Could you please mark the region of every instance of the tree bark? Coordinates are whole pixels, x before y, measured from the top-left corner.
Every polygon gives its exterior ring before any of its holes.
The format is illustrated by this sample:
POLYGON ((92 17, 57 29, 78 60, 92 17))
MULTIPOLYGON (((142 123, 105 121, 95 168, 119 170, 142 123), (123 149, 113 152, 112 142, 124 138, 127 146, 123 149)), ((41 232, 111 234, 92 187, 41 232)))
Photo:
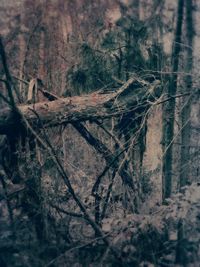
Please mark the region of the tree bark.
MULTIPOLYGON (((172 179, 173 147, 174 127, 175 109, 175 98, 171 98, 171 100, 166 103, 164 110, 165 112, 163 126, 163 156, 162 179, 162 197, 163 201, 171 196, 172 183, 172 179)), ((169 97, 176 95, 177 87, 177 82, 178 74, 177 74, 179 67, 179 57, 181 49, 182 32, 183 18, 184 0, 179 0, 178 3, 176 29, 173 48, 172 55, 172 73, 169 84, 167 93, 169 97)))
MULTIPOLYGON (((115 92, 107 93, 99 91, 91 94, 80 96, 69 97, 49 102, 44 102, 28 105, 22 105, 18 106, 19 112, 34 126, 38 128, 42 125, 44 127, 49 127, 59 125, 65 123, 70 123, 79 121, 94 120, 92 119, 102 118, 102 119, 114 116, 118 116, 124 113, 126 113, 142 105, 150 105, 150 101, 155 101, 156 98, 160 96, 161 92, 158 80, 151 84, 146 83, 148 82, 141 81, 142 87, 138 88, 134 88, 134 82, 138 83, 138 79, 132 78, 116 91, 115 92)), ((6 108, 1 112, 0 123, 0 134, 6 134, 19 127, 19 121, 16 120, 14 112, 10 108, 6 108)))
MULTIPOLYGON (((189 164, 188 164, 190 156, 190 146, 191 124, 190 120, 191 108, 191 96, 187 97, 188 96, 184 97, 182 103, 183 103, 183 107, 181 115, 181 126, 182 130, 181 135, 181 157, 180 176, 179 178, 180 188, 186 185, 189 180, 190 172, 189 164)), ((185 71, 187 74, 185 78, 185 85, 183 88, 183 93, 188 93, 192 92, 192 80, 193 56, 193 43, 194 39, 193 16, 193 1, 191 0, 186 0, 186 64, 185 71)))

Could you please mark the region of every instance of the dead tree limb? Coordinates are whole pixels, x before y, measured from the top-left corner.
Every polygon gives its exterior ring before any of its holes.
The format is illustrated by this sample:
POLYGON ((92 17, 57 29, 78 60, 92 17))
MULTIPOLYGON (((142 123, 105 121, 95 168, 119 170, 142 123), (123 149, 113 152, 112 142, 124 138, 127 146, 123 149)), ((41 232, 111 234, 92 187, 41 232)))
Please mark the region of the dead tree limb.
MULTIPOLYGON (((28 105, 20 105, 17 107, 20 112, 33 127, 39 127, 38 122, 38 117, 34 114, 37 114, 45 127, 49 127, 67 123, 77 122, 91 120, 100 118, 103 119, 120 115, 131 111, 141 105, 145 105, 159 97, 161 93, 159 82, 155 81, 152 85, 148 83, 140 85, 137 89, 135 83, 138 83, 138 79, 132 78, 115 92, 107 93, 100 91, 87 95, 70 97, 48 102, 44 102, 28 105)), ((19 126, 19 122, 15 118, 14 113, 11 108, 2 109, 0 120, 0 134, 6 134, 19 126)))

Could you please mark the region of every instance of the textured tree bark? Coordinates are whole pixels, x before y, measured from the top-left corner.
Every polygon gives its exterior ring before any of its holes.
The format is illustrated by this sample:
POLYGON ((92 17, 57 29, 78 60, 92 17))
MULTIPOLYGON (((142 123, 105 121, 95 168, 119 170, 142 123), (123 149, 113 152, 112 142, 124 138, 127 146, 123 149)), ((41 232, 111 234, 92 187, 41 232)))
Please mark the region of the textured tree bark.
MULTIPOLYGON (((191 100, 192 102, 191 96, 187 97, 188 96, 184 97, 182 103, 183 103, 183 107, 181 115, 181 126, 182 130, 181 135, 181 158, 180 175, 179 179, 180 187, 185 186, 189 180, 190 172, 190 167, 188 163, 189 162, 190 154, 190 146, 191 124, 190 120, 191 110, 191 100)), ((186 63, 185 72, 189 75, 186 75, 185 80, 185 85, 183 88, 183 93, 191 93, 192 91, 192 74, 191 76, 193 65, 193 48, 194 36, 193 13, 193 1, 191 0, 186 0, 186 56, 186 63)))
MULTIPOLYGON (((162 179, 162 197, 163 201, 171 196, 172 182, 172 174, 173 152, 173 145, 174 129, 175 107, 175 98, 171 98, 171 100, 167 102, 164 108, 165 113, 164 117, 163 126, 163 156, 162 179)), ((176 95, 177 87, 177 80, 178 76, 177 74, 179 66, 179 57, 181 48, 182 30, 183 20, 184 0, 179 0, 178 3, 176 29, 174 41, 174 45, 172 55, 172 73, 169 84, 168 89, 168 97, 176 95)))
MULTIPOLYGON (((136 81, 133 77, 115 92, 107 93, 99 91, 88 95, 69 97, 49 102, 44 102, 28 105, 21 105, 17 107, 19 111, 34 127, 41 127, 41 123, 45 127, 49 127, 67 123, 90 120, 100 118, 106 118, 114 116, 118 116, 122 114, 130 111, 139 106, 151 105, 149 101, 155 101, 156 98, 160 96, 161 92, 159 82, 155 81, 152 85, 145 82, 140 88, 134 88, 134 82, 136 81)), ((19 127, 20 123, 15 118, 16 116, 11 109, 7 108, 7 109, 2 110, 0 120, 0 134, 6 134, 19 127)))

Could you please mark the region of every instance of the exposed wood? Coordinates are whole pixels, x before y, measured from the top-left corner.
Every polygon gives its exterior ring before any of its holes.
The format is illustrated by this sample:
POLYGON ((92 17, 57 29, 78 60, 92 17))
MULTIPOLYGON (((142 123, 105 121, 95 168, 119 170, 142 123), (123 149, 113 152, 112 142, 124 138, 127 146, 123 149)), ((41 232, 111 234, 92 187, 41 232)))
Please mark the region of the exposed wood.
MULTIPOLYGON (((44 127, 56 126, 65 123, 90 120, 100 118, 106 118, 119 115, 130 111, 142 105, 150 105, 149 101, 153 101, 160 96, 161 92, 158 80, 153 83, 153 85, 135 78, 132 78, 115 92, 105 92, 99 91, 91 94, 80 96, 69 97, 49 102, 43 102, 34 104, 18 106, 19 112, 34 126, 39 127, 38 120, 39 117, 44 127)), ((0 123, 0 134, 6 134, 19 126, 19 120, 17 122, 13 112, 9 107, 1 112, 0 123)))

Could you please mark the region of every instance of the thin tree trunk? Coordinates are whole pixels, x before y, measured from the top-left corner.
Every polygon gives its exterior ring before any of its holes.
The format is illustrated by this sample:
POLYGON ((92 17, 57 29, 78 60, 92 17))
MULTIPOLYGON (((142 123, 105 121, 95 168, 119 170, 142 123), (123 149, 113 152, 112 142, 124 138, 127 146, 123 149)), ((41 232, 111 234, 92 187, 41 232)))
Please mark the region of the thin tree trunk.
MULTIPOLYGON (((181 115, 181 126, 182 130, 181 135, 181 165, 179 181, 180 183, 180 187, 185 186, 189 180, 190 172, 189 163, 188 165, 189 156, 191 128, 190 116, 191 112, 191 98, 190 96, 188 97, 184 97, 182 103, 183 103, 183 107, 181 115)), ((192 9, 193 1, 191 0, 186 0, 186 64, 185 71, 188 75, 185 78, 185 85, 183 88, 183 93, 190 93, 192 90, 192 74, 191 76, 193 65, 193 42, 194 38, 193 19, 193 13, 192 9)))
MULTIPOLYGON (((163 156, 162 179, 162 195, 163 201, 171 196, 172 184, 172 178, 173 156, 173 145, 174 129, 175 107, 175 98, 173 98, 167 102, 164 109, 165 115, 163 125, 163 156)), ((176 95, 177 87, 177 82, 178 74, 177 74, 179 67, 179 57, 181 49, 182 32, 183 18, 184 0, 178 0, 177 18, 175 35, 172 54, 172 73, 169 84, 168 89, 168 97, 176 95)))

